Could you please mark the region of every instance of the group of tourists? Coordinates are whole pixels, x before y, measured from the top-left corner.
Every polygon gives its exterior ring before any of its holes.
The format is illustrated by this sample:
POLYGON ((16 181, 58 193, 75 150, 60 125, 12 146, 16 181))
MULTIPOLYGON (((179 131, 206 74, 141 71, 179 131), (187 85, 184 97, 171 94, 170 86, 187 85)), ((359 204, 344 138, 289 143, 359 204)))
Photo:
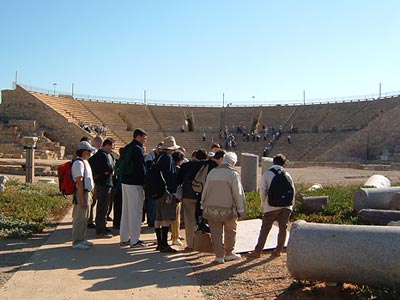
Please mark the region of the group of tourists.
MULTIPOLYGON (((210 150, 200 149, 194 151, 189 160, 186 156, 185 149, 177 144, 173 136, 168 136, 145 156, 145 146, 148 134, 143 129, 137 128, 133 134, 133 140, 123 148, 117 156, 114 150, 115 144, 112 139, 94 140, 91 145, 88 140, 82 139, 78 145, 76 156, 71 170, 76 186, 74 194, 72 241, 72 248, 86 250, 94 245, 86 239, 87 228, 95 227, 97 238, 113 238, 111 231, 107 226, 107 221, 113 220, 114 229, 119 229, 120 247, 143 248, 151 247, 151 243, 140 239, 142 223, 146 212, 148 226, 153 227, 157 243, 154 250, 167 253, 174 253, 178 251, 174 246, 183 247, 183 239, 186 245, 185 251, 194 251, 195 231, 200 230, 210 233, 216 263, 240 259, 240 254, 234 252, 237 222, 245 219, 245 195, 241 182, 240 174, 234 167, 237 162, 237 155, 233 152, 227 152, 217 144, 213 144, 210 150), (185 238, 179 235, 182 211, 185 231, 185 238), (96 203, 96 216, 93 223, 93 203, 96 203), (170 230, 172 243, 167 243, 170 230), (113 207, 114 218, 109 215, 113 207)), ((248 256, 256 258, 260 257, 269 232, 274 221, 278 221, 279 227, 278 244, 272 255, 279 256, 283 248, 286 237, 286 229, 293 206, 294 196, 294 186, 292 178, 283 168, 286 158, 280 154, 273 158, 274 166, 263 174, 260 191, 263 218, 257 246, 248 256), (279 191, 282 199, 282 186, 290 201, 283 203, 272 203, 271 191, 279 191), (275 189, 275 177, 282 182, 281 176, 286 177, 287 187, 280 183, 279 189, 275 189)))

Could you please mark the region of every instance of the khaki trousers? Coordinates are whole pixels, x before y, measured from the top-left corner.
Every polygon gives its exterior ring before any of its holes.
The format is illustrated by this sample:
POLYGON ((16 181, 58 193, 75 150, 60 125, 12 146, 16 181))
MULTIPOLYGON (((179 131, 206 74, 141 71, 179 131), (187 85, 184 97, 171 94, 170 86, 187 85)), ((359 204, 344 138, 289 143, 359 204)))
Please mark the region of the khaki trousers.
MULTIPOLYGON (((78 200, 76 205, 74 200, 74 202, 72 216, 73 220, 72 225, 72 245, 76 245, 86 240, 87 224, 89 216, 89 210, 88 208, 84 208, 83 209, 78 200)), ((85 191, 84 196, 85 194, 85 199, 88 204, 89 208, 90 207, 91 201, 91 193, 87 191, 85 191)))
POLYGON ((182 204, 184 213, 185 231, 185 235, 187 246, 187 247, 192 248, 193 248, 194 233, 196 228, 196 220, 195 216, 196 210, 196 204, 197 200, 195 199, 183 198, 182 200, 182 204))
POLYGON ((181 215, 181 202, 180 202, 176 204, 176 219, 171 221, 170 223, 171 229, 171 237, 172 241, 178 240, 179 238, 180 221, 181 215))
POLYGON ((212 244, 215 255, 218 258, 223 258, 224 256, 228 256, 233 254, 236 238, 236 230, 237 226, 236 219, 234 219, 224 222, 218 222, 208 219, 209 224, 211 233, 212 244))
POLYGON ((263 250, 266 240, 274 221, 278 221, 279 231, 277 241, 277 245, 276 250, 282 252, 286 238, 286 231, 290 216, 291 210, 285 208, 269 212, 263 214, 262 219, 262 224, 257 244, 255 248, 255 252, 260 252, 263 250))

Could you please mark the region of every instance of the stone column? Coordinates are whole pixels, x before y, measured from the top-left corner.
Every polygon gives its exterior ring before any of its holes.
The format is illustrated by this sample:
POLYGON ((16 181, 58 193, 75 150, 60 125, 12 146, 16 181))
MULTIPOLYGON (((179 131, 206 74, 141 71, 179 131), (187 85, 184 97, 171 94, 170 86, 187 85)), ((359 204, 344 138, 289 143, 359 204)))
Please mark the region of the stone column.
POLYGON ((38 139, 37 137, 25 137, 23 138, 24 142, 24 149, 26 149, 26 183, 33 183, 34 179, 34 152, 36 147, 36 143, 38 139))
POLYGON ((273 158, 269 157, 262 157, 261 160, 261 175, 263 175, 265 171, 272 167, 273 165, 273 158))
POLYGON ((257 182, 258 164, 259 156, 257 155, 252 154, 248 153, 242 153, 241 158, 241 178, 243 187, 245 192, 249 192, 254 191, 257 189, 257 182))
POLYGON ((364 184, 364 186, 366 186, 378 188, 384 188, 391 187, 391 183, 389 179, 383 175, 375 174, 368 178, 368 179, 364 184))
POLYGON ((381 287, 400 287, 400 268, 398 252, 400 248, 400 228, 384 226, 350 225, 339 225, 308 223, 304 221, 296 221, 292 226, 287 251, 287 266, 292 277, 298 280, 317 280, 329 282, 344 282, 381 287))
POLYGON ((390 187, 386 188, 361 188, 357 190, 354 194, 354 208, 358 211, 362 209, 369 209, 367 208, 376 209, 386 209, 390 207, 390 203, 395 194, 400 192, 400 187, 390 187))

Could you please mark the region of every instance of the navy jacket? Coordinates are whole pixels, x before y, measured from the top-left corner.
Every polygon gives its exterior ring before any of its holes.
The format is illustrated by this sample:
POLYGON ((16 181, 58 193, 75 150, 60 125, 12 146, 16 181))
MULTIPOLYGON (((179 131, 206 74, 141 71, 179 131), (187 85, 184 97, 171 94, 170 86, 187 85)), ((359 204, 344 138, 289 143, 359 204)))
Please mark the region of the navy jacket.
POLYGON ((121 176, 121 181, 123 184, 136 185, 144 185, 144 179, 146 172, 145 158, 143 148, 141 144, 135 140, 134 139, 131 143, 132 146, 131 157, 134 163, 133 166, 133 173, 130 175, 121 176))
POLYGON ((102 149, 99 149, 94 155, 89 158, 89 163, 91 167, 95 184, 112 187, 113 186, 112 175, 114 170, 108 156, 108 153, 102 149))

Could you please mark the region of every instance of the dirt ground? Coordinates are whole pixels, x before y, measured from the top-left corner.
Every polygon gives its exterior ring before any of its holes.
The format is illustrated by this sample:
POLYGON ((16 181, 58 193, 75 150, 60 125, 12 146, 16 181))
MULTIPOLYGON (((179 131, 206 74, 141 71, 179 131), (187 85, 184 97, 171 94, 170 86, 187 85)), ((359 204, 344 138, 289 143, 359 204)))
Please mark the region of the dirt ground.
MULTIPOLYGON (((345 299, 359 299, 356 295, 356 287, 348 283, 342 286, 327 286, 323 282, 310 285, 302 285, 295 282, 288 272, 286 265, 286 252, 280 258, 270 258, 269 253, 265 252, 260 259, 247 258, 244 254, 241 260, 219 264, 213 263, 213 256, 199 253, 192 256, 188 261, 197 277, 203 293, 206 299, 214 300, 227 299, 274 299, 285 300, 298 299, 302 300, 311 299, 330 299, 334 300, 345 299)), ((392 183, 400 183, 400 171, 379 171, 314 167, 312 168, 304 168, 288 169, 297 183, 307 184, 311 185, 317 183, 324 185, 341 184, 363 184, 371 175, 378 174, 384 175, 390 179, 392 183)), ((11 277, 47 239, 55 227, 49 227, 42 233, 25 240, 8 239, 0 240, 0 287, 11 277)), ((23 180, 23 175, 18 177, 23 180)))

